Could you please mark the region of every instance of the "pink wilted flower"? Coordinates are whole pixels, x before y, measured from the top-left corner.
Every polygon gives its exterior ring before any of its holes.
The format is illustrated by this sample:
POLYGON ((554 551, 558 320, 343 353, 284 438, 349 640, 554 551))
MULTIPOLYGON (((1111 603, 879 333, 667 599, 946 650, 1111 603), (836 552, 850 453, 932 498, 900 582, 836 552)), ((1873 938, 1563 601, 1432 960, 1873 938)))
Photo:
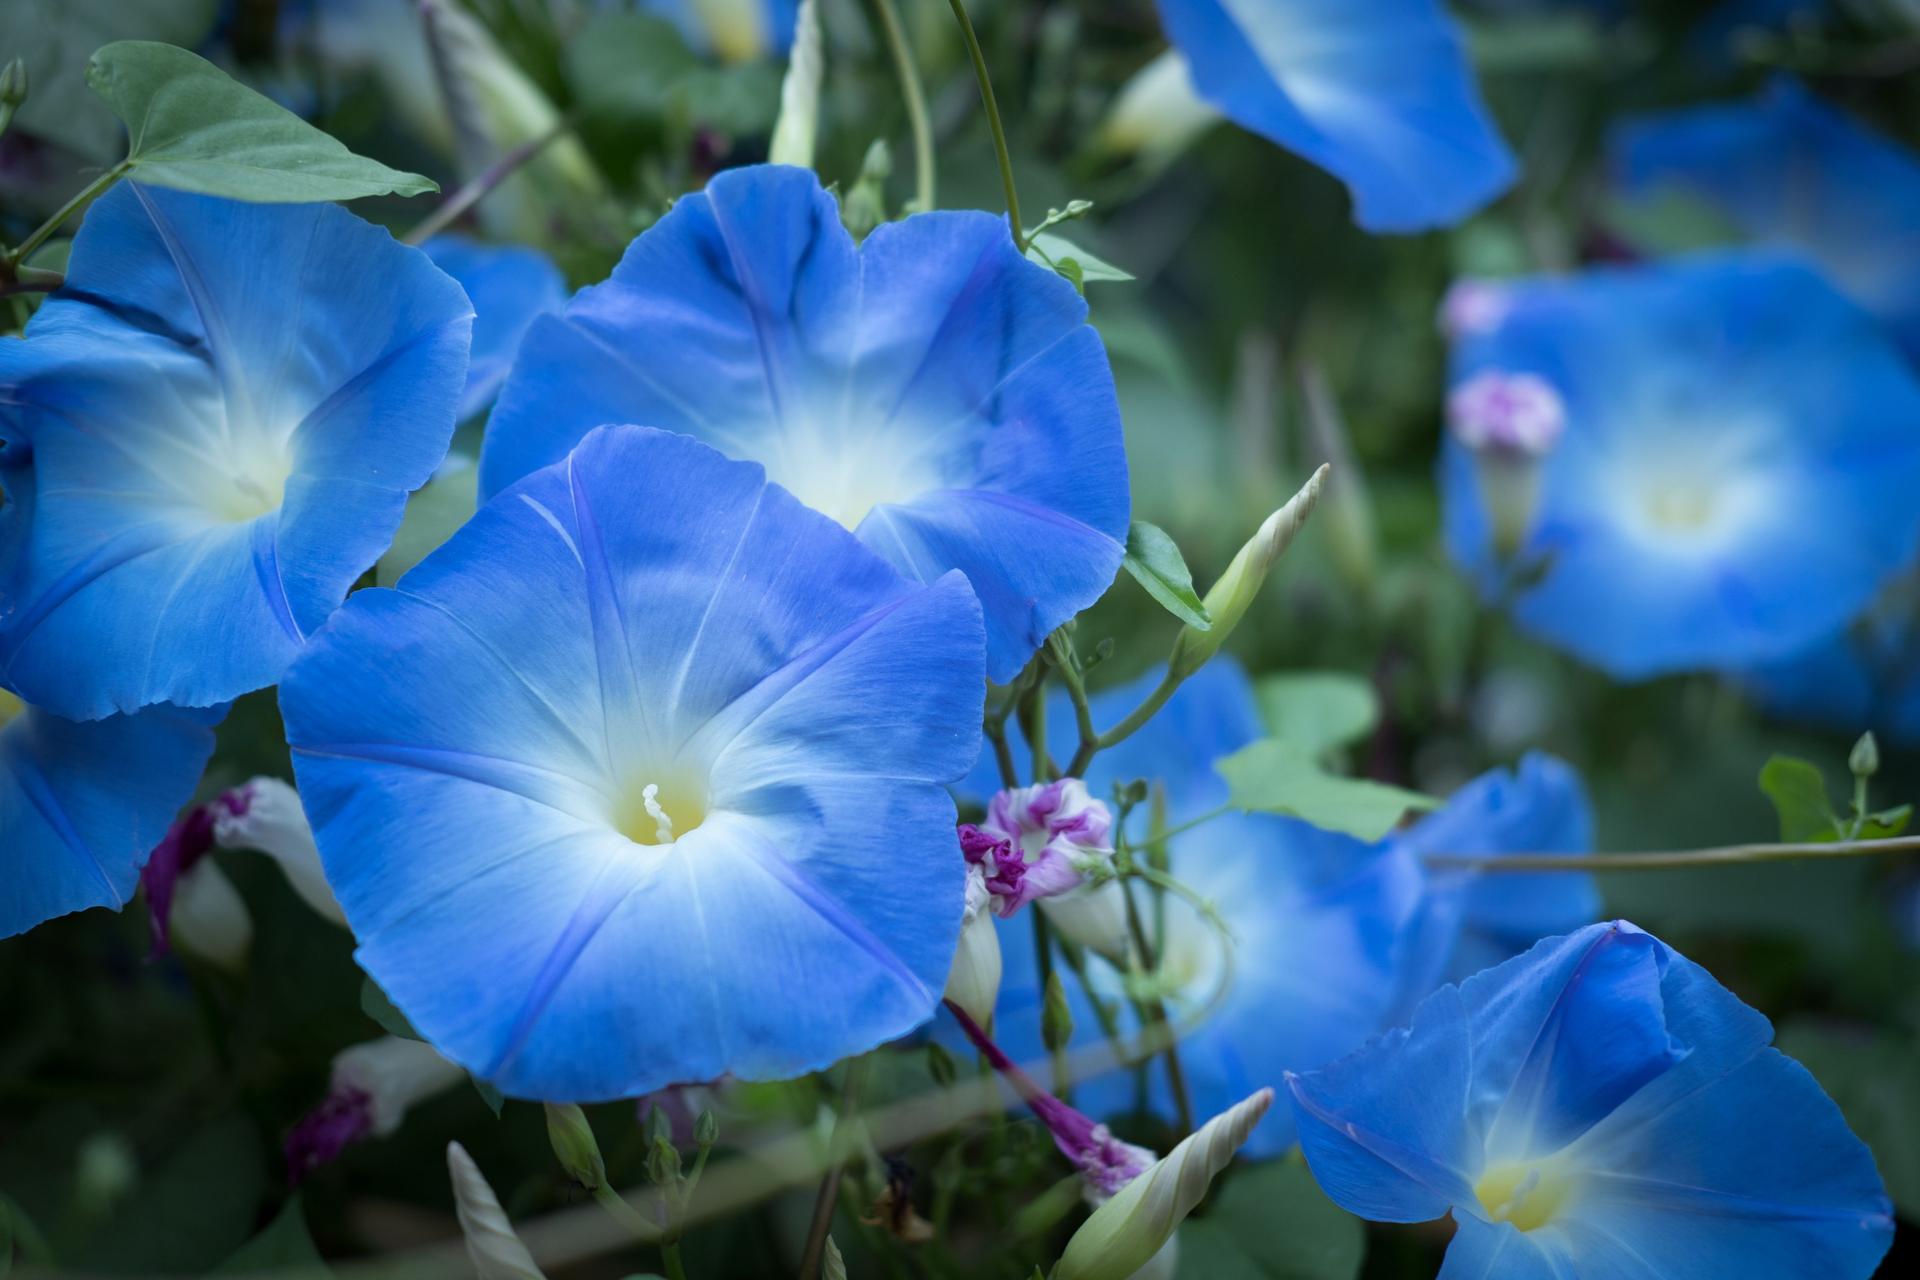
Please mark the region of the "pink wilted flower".
POLYGON ((992 798, 983 823, 960 827, 961 850, 984 884, 994 914, 1005 918, 1029 902, 1043 901, 1049 918, 1074 940, 1110 957, 1125 956, 1126 942, 1124 911, 1117 884, 1111 879, 1112 816, 1107 806, 1092 796, 1081 779, 1069 778, 1000 792, 992 798))
POLYGON ((1538 458, 1550 451, 1566 428, 1566 408, 1553 384, 1533 373, 1486 370, 1455 387, 1449 394, 1447 404, 1448 425, 1456 438, 1470 449, 1500 451, 1538 458))
POLYGON ((327 1096, 295 1125, 284 1140, 283 1150, 290 1182, 297 1185, 310 1172, 338 1158, 347 1146, 369 1137, 384 1137, 396 1131, 411 1107, 456 1085, 466 1073, 425 1042, 389 1035, 349 1047, 334 1058, 327 1096))

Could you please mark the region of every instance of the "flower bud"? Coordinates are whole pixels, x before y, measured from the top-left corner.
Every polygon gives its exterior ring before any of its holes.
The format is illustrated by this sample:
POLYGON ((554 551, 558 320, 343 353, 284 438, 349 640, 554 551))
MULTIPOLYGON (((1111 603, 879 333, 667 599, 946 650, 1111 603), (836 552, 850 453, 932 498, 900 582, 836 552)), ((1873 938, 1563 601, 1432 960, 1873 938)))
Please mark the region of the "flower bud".
POLYGON ((1565 405, 1552 384, 1534 374, 1487 370, 1462 383, 1449 394, 1447 406, 1448 427, 1455 440, 1471 452, 1495 555, 1504 561, 1519 552, 1531 530, 1538 507, 1542 459, 1551 451, 1566 427, 1565 405))
POLYGON ((716 1114, 710 1109, 703 1109, 695 1123, 694 1136, 696 1144, 702 1148, 709 1148, 717 1142, 719 1134, 719 1126, 716 1114))
POLYGON ((1289 547, 1318 502, 1331 469, 1323 464, 1293 498, 1266 519, 1251 539, 1246 542, 1203 599, 1212 624, 1206 632, 1183 626, 1169 659, 1170 674, 1177 679, 1185 679, 1205 664, 1218 650, 1243 617, 1275 563, 1289 547))
POLYGON ((1190 141, 1221 118, 1218 110, 1200 98, 1194 89, 1187 61, 1178 50, 1169 48, 1139 70, 1121 88, 1097 134, 1097 143, 1106 150, 1126 155, 1141 155, 1152 160, 1166 160, 1184 149, 1190 141))
POLYGON ((991 1025, 1002 974, 1002 963, 996 928, 991 912, 985 909, 986 890, 982 886, 977 893, 982 902, 975 906, 975 887, 981 880, 979 868, 969 868, 968 904, 953 962, 946 983, 944 998, 958 1005, 982 1025, 991 1025))
POLYGON ((1053 1274, 1053 1280, 1127 1280, 1149 1265, 1171 1240, 1177 1227, 1200 1202, 1214 1177, 1228 1165, 1272 1104, 1273 1090, 1266 1088, 1214 1118, 1102 1204, 1075 1233, 1053 1274))
POLYGON ((795 19, 795 32, 788 68, 782 83, 779 112, 769 146, 768 162, 808 168, 813 167, 824 60, 820 25, 815 0, 801 0, 795 19))
POLYGON ((254 935, 250 911, 234 886, 214 859, 204 857, 179 877, 174 887, 169 922, 170 937, 176 945, 233 973, 244 968, 254 935))
POLYGON ((667 1140, 655 1138, 648 1152, 646 1162, 646 1174, 650 1182, 658 1186, 665 1186, 675 1182, 680 1178, 681 1162, 678 1150, 667 1140))
POLYGON ((606 1181, 605 1165, 590 1123, 578 1105, 546 1103, 544 1108, 550 1145, 558 1161, 571 1178, 588 1191, 598 1190, 606 1181))
POLYGON ((312 831, 295 788, 280 779, 261 776, 223 794, 211 805, 213 841, 222 848, 255 850, 266 854, 278 862, 293 889, 318 915, 344 928, 346 920, 327 882, 312 831))
POLYGON ((521 1242, 488 1183, 464 1148, 456 1141, 448 1145, 448 1163, 458 1222, 477 1280, 546 1280, 525 1245, 521 1242))
POLYGON ((1044 990, 1041 1029, 1043 1046, 1050 1052, 1057 1052, 1065 1049, 1070 1044, 1074 1028, 1074 1020, 1063 984, 1057 971, 1050 971, 1044 990))
POLYGON ((29 93, 30 82, 27 68, 23 58, 15 56, 0 71, 0 108, 16 109, 25 104, 29 93))
POLYGON ((1876 738, 1872 732, 1868 731, 1859 738, 1851 749, 1848 760, 1849 770, 1854 777, 1863 780, 1870 778, 1879 771, 1880 763, 1880 756, 1876 738))

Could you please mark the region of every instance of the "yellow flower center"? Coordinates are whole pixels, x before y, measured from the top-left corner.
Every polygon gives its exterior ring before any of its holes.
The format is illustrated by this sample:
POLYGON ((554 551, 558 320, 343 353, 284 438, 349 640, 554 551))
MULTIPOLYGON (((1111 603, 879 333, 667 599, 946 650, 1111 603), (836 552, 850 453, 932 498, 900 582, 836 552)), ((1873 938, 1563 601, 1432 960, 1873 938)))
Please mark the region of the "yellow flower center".
POLYGON ((689 772, 675 768, 642 771, 623 789, 615 808, 612 820, 616 829, 634 843, 650 846, 669 845, 699 826, 707 816, 707 790, 704 782, 689 772))
POLYGON ((1549 1159, 1544 1161, 1507 1163, 1488 1167, 1475 1186, 1475 1193, 1482 1207, 1495 1222, 1508 1222, 1521 1232, 1529 1232, 1549 1224, 1567 1206, 1573 1191, 1573 1178, 1560 1161, 1549 1159))

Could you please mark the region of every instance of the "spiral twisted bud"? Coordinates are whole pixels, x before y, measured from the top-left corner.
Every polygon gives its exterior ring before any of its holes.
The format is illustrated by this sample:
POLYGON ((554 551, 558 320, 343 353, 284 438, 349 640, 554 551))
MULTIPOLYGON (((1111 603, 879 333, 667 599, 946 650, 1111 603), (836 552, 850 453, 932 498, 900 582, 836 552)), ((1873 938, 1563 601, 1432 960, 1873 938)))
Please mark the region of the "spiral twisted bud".
POLYGON ((1290 546, 1320 500, 1331 468, 1323 463, 1294 497, 1270 515, 1240 550, 1203 599, 1211 625, 1205 632, 1184 626, 1177 638, 1169 661, 1169 678, 1176 680, 1192 675, 1216 653, 1247 611, 1272 568, 1290 546))
POLYGON ((493 1191, 470 1156, 458 1142, 448 1145, 448 1167, 461 1231, 478 1280, 546 1280, 523 1243, 519 1240, 493 1191))
POLYGON ((1175 1230, 1203 1198, 1213 1178, 1227 1166, 1273 1103, 1273 1090, 1263 1089, 1209 1121, 1101 1205, 1074 1234, 1051 1280, 1126 1280, 1148 1264, 1172 1238, 1175 1230))

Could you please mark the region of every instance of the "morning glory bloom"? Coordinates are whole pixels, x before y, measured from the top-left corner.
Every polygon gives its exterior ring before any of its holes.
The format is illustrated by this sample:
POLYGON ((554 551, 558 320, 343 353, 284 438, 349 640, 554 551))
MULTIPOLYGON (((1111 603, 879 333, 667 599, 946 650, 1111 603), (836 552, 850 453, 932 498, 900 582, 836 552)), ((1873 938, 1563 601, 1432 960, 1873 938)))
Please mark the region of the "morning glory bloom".
MULTIPOLYGON (((1446 854, 1483 856, 1516 853, 1588 854, 1594 849, 1593 813, 1583 780, 1569 764, 1545 753, 1531 751, 1513 769, 1493 768, 1455 791, 1443 805, 1392 837, 1392 842, 1418 855, 1446 854)), ((1447 897, 1447 906, 1434 908, 1458 934, 1443 961, 1449 980, 1458 980, 1531 947, 1541 936, 1568 933, 1597 919, 1603 907, 1598 887, 1589 875, 1560 872, 1478 874, 1431 869, 1429 877, 1434 898, 1447 897)))
POLYGON ((565 281, 553 263, 539 251, 522 245, 488 245, 457 234, 443 234, 426 242, 421 249, 466 292, 474 311, 471 348, 466 382, 457 416, 463 422, 490 409, 506 378, 523 335, 538 315, 561 310, 567 299, 565 281))
POLYGON ((644 0, 640 8, 674 22, 691 47, 712 53, 728 62, 742 62, 784 52, 792 43, 800 0, 644 0))
POLYGON ((254 205, 122 182, 93 204, 75 241, 65 283, 32 318, 24 340, 0 340, 0 476, 9 494, 37 493, 22 517, 0 522, 0 565, 8 566, 4 608, 0 608, 0 676, 34 704, 75 719, 93 719, 159 702, 203 707, 270 684, 385 547, 400 521, 408 492, 427 480, 447 449, 466 361, 471 311, 459 288, 420 253, 334 205, 254 205))
POLYGON ((1331 172, 1350 189, 1358 225, 1373 232, 1412 232, 1456 223, 1504 191, 1514 180, 1515 163, 1480 99, 1459 32, 1439 0, 1157 0, 1167 35, 1188 61, 1193 87, 1233 121, 1331 172))
POLYGON ((1120 566, 1129 518, 1127 476, 1115 390, 1103 347, 1073 286, 1015 251, 1004 220, 976 212, 933 212, 879 227, 858 247, 840 223, 838 204, 809 170, 763 165, 722 173, 633 242, 609 281, 578 293, 563 315, 534 323, 488 427, 480 474, 483 497, 562 456, 589 430, 606 423, 630 423, 688 433, 735 457, 762 463, 773 481, 845 526, 905 575, 929 583, 954 567, 965 571, 982 604, 988 631, 988 678, 1011 681, 1048 633, 1100 597, 1120 566))
POLYGON ((979 610, 961 574, 913 584, 749 465, 678 434, 610 426, 500 495, 392 588, 357 592, 313 640, 280 687, 297 780, 329 880, 359 943, 358 960, 431 1044, 512 1096, 579 1102, 634 1096, 675 1082, 792 1077, 903 1034, 932 1015, 953 956, 966 879, 946 784, 968 770, 979 747, 984 690, 979 610))
POLYGON ((1656 1275, 1737 1276, 1754 1280, 1865 1280, 1893 1240, 1892 1209, 1870 1154, 1808 1072, 1769 1046, 1773 1028, 1702 969, 1630 923, 1614 921, 1543 941, 1526 954, 1433 995, 1415 1012, 1410 1028, 1388 1033, 1344 1061, 1288 1080, 1303 1147, 1318 1182, 1337 1203, 1363 1218, 1418 1223, 1450 1213, 1457 1225, 1442 1275, 1507 1280, 1643 1280, 1656 1275))
POLYGON ((53 917, 97 906, 118 909, 130 898, 151 851, 166 835, 178 809, 190 799, 213 748, 216 713, 161 707, 91 722, 72 722, 26 705, 14 694, 0 687, 0 847, 6 851, 7 873, 0 881, 0 938, 19 934, 53 917))
POLYGON ((1920 204, 1920 156, 1813 97, 1797 81, 1781 76, 1753 101, 1696 107, 1628 122, 1611 141, 1617 182, 1629 201, 1652 201, 1675 195, 1703 202, 1753 243, 1802 255, 1820 268, 1836 286, 1893 328, 1911 353, 1920 354, 1920 230, 1913 213, 1920 204))
POLYGON ((1806 266, 1767 254, 1703 255, 1636 267, 1506 283, 1499 323, 1458 339, 1454 355, 1456 387, 1498 378, 1551 390, 1563 422, 1539 456, 1530 498, 1488 484, 1487 450, 1457 414, 1440 463, 1448 549, 1490 598, 1508 595, 1520 626, 1624 680, 1705 668, 1740 669, 1781 658, 1844 626, 1913 555, 1920 532, 1920 434, 1920 381, 1877 324, 1806 266))

